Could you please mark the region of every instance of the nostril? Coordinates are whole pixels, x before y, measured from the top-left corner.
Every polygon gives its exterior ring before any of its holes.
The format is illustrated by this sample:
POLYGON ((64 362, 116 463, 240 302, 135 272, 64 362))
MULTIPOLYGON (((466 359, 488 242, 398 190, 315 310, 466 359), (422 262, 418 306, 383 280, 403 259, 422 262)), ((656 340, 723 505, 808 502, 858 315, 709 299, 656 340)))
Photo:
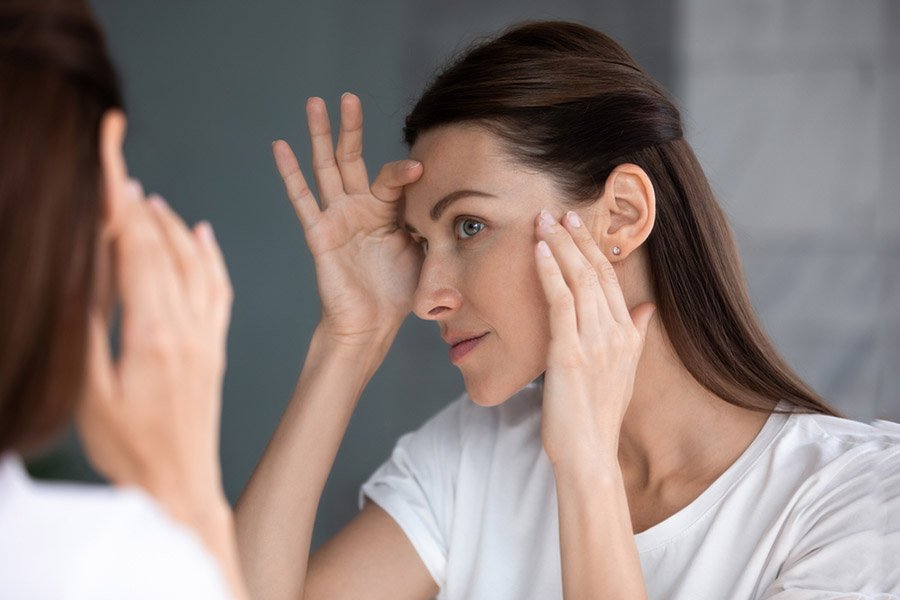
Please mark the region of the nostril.
POLYGON ((448 309, 449 308, 443 306, 439 306, 432 309, 428 312, 429 316, 437 316, 448 309))

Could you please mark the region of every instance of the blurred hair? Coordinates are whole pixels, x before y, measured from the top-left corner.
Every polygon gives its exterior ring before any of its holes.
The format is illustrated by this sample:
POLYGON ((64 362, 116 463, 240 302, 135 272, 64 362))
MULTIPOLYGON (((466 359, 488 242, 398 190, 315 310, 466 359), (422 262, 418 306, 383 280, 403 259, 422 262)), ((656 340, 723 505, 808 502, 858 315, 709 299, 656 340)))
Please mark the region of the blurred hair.
POLYGON ((0 228, 0 450, 26 451, 45 442, 69 420, 82 391, 86 363, 88 314, 94 288, 95 254, 102 214, 99 127, 105 111, 123 106, 117 75, 106 50, 104 38, 87 5, 82 0, 2 0, 0 8, 0 228))
POLYGON ((656 223, 646 245, 658 315, 681 362, 698 382, 731 404, 754 410, 771 412, 781 399, 793 405, 791 410, 838 414, 789 368, 762 329, 752 309, 733 236, 696 157, 683 136, 680 113, 664 91, 615 41, 590 27, 564 22, 537 22, 518 25, 467 50, 434 78, 405 120, 404 137, 410 148, 426 130, 456 123, 476 123, 500 137, 514 158, 553 177, 574 203, 593 203, 603 191, 608 176, 619 164, 632 163, 644 169, 655 187, 657 203, 656 223))

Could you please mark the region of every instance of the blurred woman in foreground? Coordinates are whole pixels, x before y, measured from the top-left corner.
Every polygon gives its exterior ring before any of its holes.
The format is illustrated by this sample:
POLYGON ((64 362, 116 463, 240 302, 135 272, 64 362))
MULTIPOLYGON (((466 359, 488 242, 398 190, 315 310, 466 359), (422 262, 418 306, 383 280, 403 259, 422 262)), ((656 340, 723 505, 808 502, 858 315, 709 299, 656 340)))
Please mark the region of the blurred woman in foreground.
POLYGON ((0 10, 0 357, 0 598, 245 598, 246 594, 238 566, 232 514, 222 491, 218 458, 218 424, 231 291, 223 259, 207 222, 189 230, 159 197, 144 198, 140 185, 128 177, 122 150, 125 128, 121 92, 101 32, 83 1, 3 1, 0 10), (38 452, 73 419, 92 465, 118 487, 32 482, 23 468, 21 456, 38 452), (120 351, 115 359, 107 343, 114 306, 121 309, 120 351))

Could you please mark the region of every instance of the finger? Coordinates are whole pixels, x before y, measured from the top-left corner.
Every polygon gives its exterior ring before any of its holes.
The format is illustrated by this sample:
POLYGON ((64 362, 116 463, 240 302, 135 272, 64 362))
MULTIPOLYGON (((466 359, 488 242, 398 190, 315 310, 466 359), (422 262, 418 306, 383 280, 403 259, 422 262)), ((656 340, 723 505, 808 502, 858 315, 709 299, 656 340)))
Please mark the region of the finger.
POLYGON ((210 281, 213 298, 213 308, 218 326, 222 327, 223 340, 230 318, 233 296, 232 286, 223 254, 215 236, 212 226, 208 222, 204 221, 195 226, 193 233, 200 243, 200 249, 211 275, 210 281))
POLYGON ((371 192, 378 199, 390 203, 398 201, 402 196, 404 186, 413 183, 421 177, 423 170, 422 163, 414 160, 402 160, 385 164, 371 186, 371 192))
POLYGON ((284 140, 277 140, 272 144, 273 154, 277 168, 284 182, 286 192, 304 231, 314 224, 321 214, 319 207, 303 175, 295 155, 289 145, 284 140))
POLYGON ((164 248, 168 252, 180 278, 180 289, 175 290, 176 296, 169 298, 170 303, 183 303, 183 295, 177 292, 185 291, 190 299, 195 315, 201 315, 208 303, 209 275, 200 255, 198 244, 179 215, 172 210, 161 196, 153 195, 148 200, 162 239, 164 248))
POLYGON ((178 305, 173 306, 170 299, 182 288, 174 263, 165 248, 163 240, 146 203, 140 202, 130 207, 129 214, 120 235, 114 242, 116 257, 116 277, 118 292, 122 305, 122 334, 123 350, 126 354, 132 346, 140 343, 146 334, 155 332, 159 327, 174 322, 178 326, 186 320, 178 305))
POLYGON ((573 211, 568 211, 563 221, 565 227, 580 250, 592 265, 599 278, 600 283, 603 289, 606 305, 615 321, 622 324, 628 324, 632 322, 626 302, 614 267, 600 249, 596 242, 577 214, 573 211))
POLYGON ((101 406, 109 402, 115 395, 115 371, 112 354, 110 347, 108 328, 106 320, 99 310, 94 309, 90 312, 88 324, 87 389, 84 403, 101 406))
POLYGON ((320 98, 310 98, 306 105, 309 133, 312 150, 313 171, 323 211, 327 208, 330 199, 343 194, 344 186, 335 158, 330 122, 324 101, 320 98))
POLYGON ((574 296, 566 283, 559 265, 549 246, 545 240, 540 240, 535 247, 535 252, 538 275, 549 307, 551 337, 563 343, 578 343, 578 326, 574 296))
POLYGON ((656 312, 656 306, 651 303, 643 303, 634 308, 630 313, 630 317, 641 337, 642 344, 646 341, 649 325, 653 318, 656 312))
POLYGON ((340 105, 341 109, 340 127, 336 155, 339 170, 342 178, 344 191, 349 194, 366 193, 369 189, 368 175, 362 155, 363 141, 363 117, 361 105, 358 97, 353 94, 347 93, 342 96, 340 105))
POLYGON ((542 210, 538 217, 537 236, 548 244, 560 267, 563 276, 574 297, 578 320, 579 331, 588 335, 596 335, 602 326, 601 317, 609 319, 608 310, 605 305, 604 293, 597 274, 590 262, 580 250, 566 229, 559 224, 548 211, 542 210))

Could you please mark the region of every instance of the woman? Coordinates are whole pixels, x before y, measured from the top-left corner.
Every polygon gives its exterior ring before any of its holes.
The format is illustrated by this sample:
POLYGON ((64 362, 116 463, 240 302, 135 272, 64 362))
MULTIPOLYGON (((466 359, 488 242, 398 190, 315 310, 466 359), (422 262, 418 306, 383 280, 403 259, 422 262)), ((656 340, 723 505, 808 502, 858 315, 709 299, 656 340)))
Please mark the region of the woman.
POLYGON ((779 357, 753 315, 730 231, 682 131, 679 112, 665 94, 611 39, 586 27, 562 22, 519 26, 466 52, 432 82, 405 121, 410 160, 387 164, 371 186, 362 160, 361 111, 357 97, 344 95, 336 150, 322 100, 306 104, 319 202, 311 194, 293 154, 284 141, 274 144, 275 158, 315 261, 323 311, 293 398, 237 508, 241 553, 251 588, 258 598, 638 598, 843 598, 900 592, 895 565, 900 435, 838 417, 779 357), (318 499, 354 405, 409 311, 436 323, 464 377, 467 394, 397 444, 391 457, 362 488, 360 515, 310 558, 308 549, 318 499))
POLYGON ((158 196, 145 201, 139 183, 129 180, 122 151, 125 127, 120 88, 101 33, 85 3, 68 0, 25 0, 0 3, 0 232, 0 534, 0 598, 246 598, 238 563, 232 513, 221 488, 217 438, 226 333, 232 293, 222 257, 207 222, 189 230, 158 196), (73 417, 90 462, 117 487, 32 482, 25 472, 20 456, 40 452, 73 417), (107 338, 115 305, 120 305, 120 351, 114 360, 107 338))

